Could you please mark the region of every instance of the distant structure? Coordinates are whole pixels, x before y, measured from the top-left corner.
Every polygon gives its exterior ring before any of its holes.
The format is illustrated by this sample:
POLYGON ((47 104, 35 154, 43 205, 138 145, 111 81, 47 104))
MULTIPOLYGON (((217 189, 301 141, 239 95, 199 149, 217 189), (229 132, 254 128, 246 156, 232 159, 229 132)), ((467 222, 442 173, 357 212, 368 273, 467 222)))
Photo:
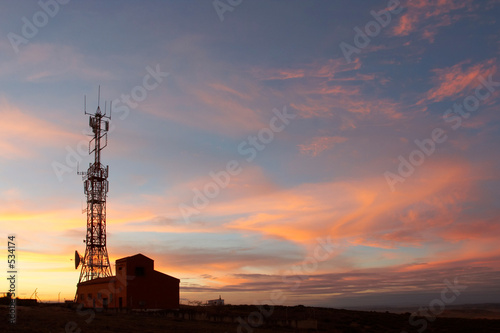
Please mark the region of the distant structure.
POLYGON ((116 276, 96 279, 84 282, 78 284, 77 297, 77 302, 83 304, 86 308, 135 309, 179 309, 179 288, 180 280, 176 278, 154 270, 154 260, 151 259, 141 254, 136 255, 116 260, 116 276))
POLYGON ((84 183, 84 192, 87 197, 87 228, 85 241, 86 245, 85 255, 82 257, 75 250, 75 269, 82 263, 79 283, 103 277, 108 277, 112 275, 106 244, 106 199, 109 186, 108 179, 109 167, 101 164, 101 152, 107 145, 107 133, 109 129, 109 121, 111 118, 111 102, 109 116, 106 115, 106 103, 104 114, 100 108, 100 88, 99 86, 97 111, 93 114, 86 112, 86 97, 84 100, 84 114, 89 116, 89 124, 93 133, 93 137, 90 141, 89 146, 89 155, 94 153, 94 163, 90 164, 87 172, 77 172, 82 176, 84 183))
POLYGON ((33 299, 22 299, 18 297, 14 298, 12 297, 12 293, 8 292, 1 292, 2 296, 0 296, 0 305, 7 305, 7 306, 12 304, 12 301, 14 301, 16 305, 21 306, 34 306, 38 304, 37 301, 37 298, 39 299, 38 297, 33 299))
POLYGON ((223 306, 224 304, 224 299, 221 299, 221 296, 219 296, 219 299, 212 300, 208 300, 207 303, 208 306, 223 306))
POLYGON ((94 163, 90 164, 87 172, 77 172, 82 176, 84 183, 84 191, 87 197, 87 206, 85 210, 87 214, 86 251, 83 257, 75 250, 75 269, 82 265, 80 276, 74 301, 86 307, 99 308, 134 309, 179 309, 179 290, 180 280, 176 278, 154 270, 154 260, 140 254, 116 260, 116 276, 112 276, 106 241, 106 199, 109 186, 108 179, 109 167, 101 164, 101 152, 107 145, 107 134, 111 117, 111 103, 108 117, 106 103, 104 114, 100 108, 100 89, 99 87, 97 111, 93 114, 87 113, 86 108, 86 97, 84 101, 84 115, 90 115, 89 124, 93 132, 89 145, 89 155, 94 153, 94 163))

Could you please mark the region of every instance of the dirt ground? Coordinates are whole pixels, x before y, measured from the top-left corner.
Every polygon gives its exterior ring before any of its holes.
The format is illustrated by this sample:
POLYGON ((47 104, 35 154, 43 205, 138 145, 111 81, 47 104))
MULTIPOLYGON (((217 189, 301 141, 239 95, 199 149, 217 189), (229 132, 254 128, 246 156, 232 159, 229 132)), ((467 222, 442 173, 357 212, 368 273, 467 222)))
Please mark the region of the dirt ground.
POLYGON ((7 319, 8 311, 7 306, 0 306, 0 313, 0 332, 34 332, 38 333, 89 332, 109 333, 114 332, 132 332, 155 333, 159 332, 204 333, 251 333, 302 332, 353 332, 386 333, 417 332, 425 326, 425 332, 487 332, 500 332, 500 320, 460 318, 413 318, 413 325, 410 325, 410 313, 399 314, 364 311, 355 311, 297 306, 293 307, 274 307, 271 314, 268 309, 260 310, 254 306, 226 306, 214 308, 185 306, 176 314, 183 314, 177 318, 172 317, 172 313, 136 313, 96 312, 90 309, 79 310, 73 307, 62 305, 40 304, 36 306, 18 306, 16 324, 9 324, 7 319), (199 320, 201 314, 207 315, 206 320, 199 320), (297 324, 302 325, 303 328, 297 328, 297 324), (283 323, 291 324, 285 327, 283 323))

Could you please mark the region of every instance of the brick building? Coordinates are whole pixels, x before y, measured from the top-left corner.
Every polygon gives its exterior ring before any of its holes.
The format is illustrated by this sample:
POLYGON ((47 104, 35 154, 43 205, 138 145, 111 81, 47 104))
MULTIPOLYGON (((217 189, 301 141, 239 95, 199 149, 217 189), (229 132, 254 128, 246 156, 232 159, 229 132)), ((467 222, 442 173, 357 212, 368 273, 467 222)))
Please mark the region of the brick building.
POLYGON ((139 309, 175 309, 179 308, 179 288, 180 280, 176 278, 154 270, 154 260, 151 259, 141 254, 136 255, 116 260, 116 275, 111 277, 100 278, 80 283, 77 286, 77 303, 83 303, 85 307, 92 308, 139 309))

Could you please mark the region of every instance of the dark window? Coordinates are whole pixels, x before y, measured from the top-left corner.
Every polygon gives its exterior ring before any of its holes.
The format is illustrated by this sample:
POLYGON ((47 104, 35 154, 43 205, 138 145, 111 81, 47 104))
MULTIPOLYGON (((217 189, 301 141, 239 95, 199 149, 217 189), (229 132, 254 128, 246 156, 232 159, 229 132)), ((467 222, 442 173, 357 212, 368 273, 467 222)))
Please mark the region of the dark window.
POLYGON ((88 293, 88 298, 89 300, 92 299, 92 294, 90 293, 88 293))
POLYGON ((80 294, 80 300, 83 300, 84 298, 84 294, 80 294))
POLYGON ((144 267, 136 267, 135 270, 135 275, 138 276, 144 276, 145 274, 145 272, 144 267))
POLYGON ((122 267, 118 267, 118 270, 121 271, 122 269, 122 267))

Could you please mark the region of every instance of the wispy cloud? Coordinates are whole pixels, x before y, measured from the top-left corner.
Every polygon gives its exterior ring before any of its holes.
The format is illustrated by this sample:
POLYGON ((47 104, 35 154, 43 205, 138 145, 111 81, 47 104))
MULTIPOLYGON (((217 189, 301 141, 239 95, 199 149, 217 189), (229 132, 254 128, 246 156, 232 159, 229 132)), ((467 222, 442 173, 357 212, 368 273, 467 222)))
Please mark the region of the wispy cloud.
POLYGON ((398 25, 394 26, 392 31, 395 36, 407 36, 411 34, 417 34, 422 38, 434 42, 435 37, 440 27, 448 26, 459 20, 465 16, 474 8, 474 4, 472 0, 442 0, 438 1, 423 0, 407 1, 405 5, 407 10, 399 19, 398 25))
POLYGON ((28 44, 18 56, 14 56, 3 62, 0 66, 0 72, 3 76, 7 76, 19 81, 36 83, 39 82, 49 82, 66 81, 78 79, 88 79, 102 81, 110 80, 114 77, 109 70, 95 67, 95 59, 90 58, 85 56, 70 46, 46 43, 33 43, 28 44))
POLYGON ((302 154, 308 154, 314 156, 320 155, 323 151, 331 149, 337 144, 347 141, 347 138, 343 137, 333 136, 335 137, 316 137, 312 139, 310 143, 306 144, 298 145, 299 149, 302 154))
POLYGON ((480 76, 487 77, 497 72, 496 59, 489 59, 480 63, 472 64, 470 60, 459 63, 450 67, 432 70, 433 74, 432 80, 434 83, 434 87, 429 90, 425 99, 420 101, 419 104, 426 102, 438 102, 448 98, 455 99, 468 93, 473 88, 474 88, 480 84, 478 80, 480 76))
POLYGON ((80 137, 76 133, 71 133, 63 129, 44 119, 34 116, 32 111, 24 111, 12 104, 5 97, 0 99, 0 117, 2 120, 0 123, 0 158, 11 160, 33 158, 40 155, 43 148, 50 147, 57 143, 67 140, 75 140, 80 137))

